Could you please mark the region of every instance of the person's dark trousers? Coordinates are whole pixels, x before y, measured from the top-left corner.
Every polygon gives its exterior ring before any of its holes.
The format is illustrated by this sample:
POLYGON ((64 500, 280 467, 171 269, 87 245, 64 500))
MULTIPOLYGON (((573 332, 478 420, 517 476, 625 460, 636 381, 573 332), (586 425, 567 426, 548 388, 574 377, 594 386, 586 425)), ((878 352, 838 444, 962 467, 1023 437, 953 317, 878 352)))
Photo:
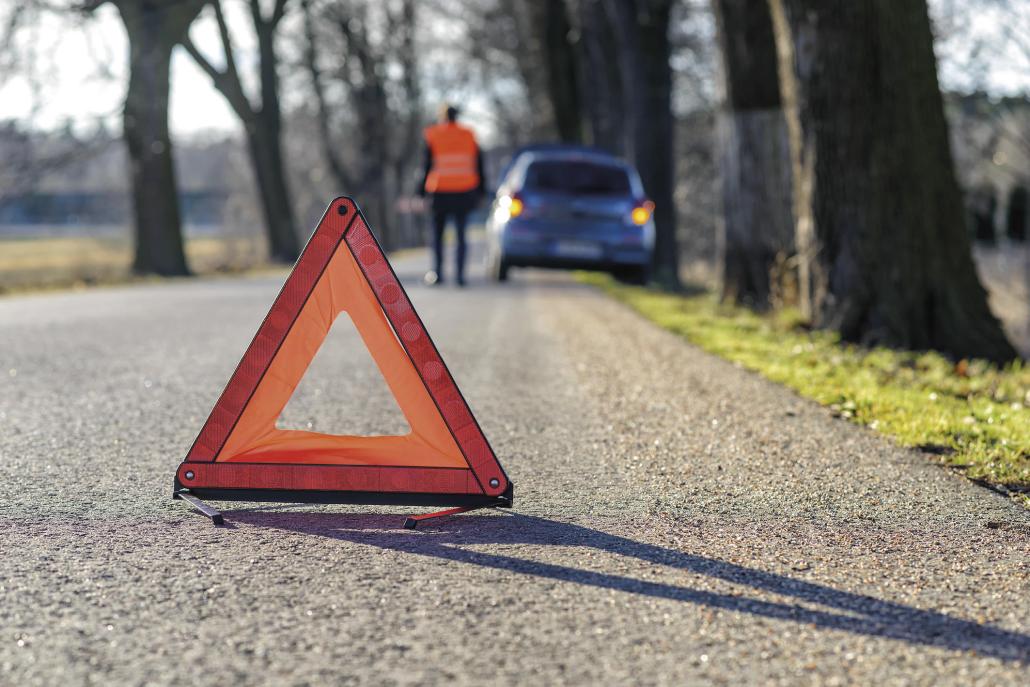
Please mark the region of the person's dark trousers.
POLYGON ((468 214, 474 202, 474 195, 465 193, 445 194, 439 193, 434 196, 433 209, 433 216, 434 234, 433 238, 434 260, 434 268, 438 279, 442 282, 444 278, 443 267, 444 250, 443 241, 448 218, 453 219, 457 238, 456 255, 456 277, 459 284, 464 284, 466 255, 467 251, 466 240, 466 226, 468 214))

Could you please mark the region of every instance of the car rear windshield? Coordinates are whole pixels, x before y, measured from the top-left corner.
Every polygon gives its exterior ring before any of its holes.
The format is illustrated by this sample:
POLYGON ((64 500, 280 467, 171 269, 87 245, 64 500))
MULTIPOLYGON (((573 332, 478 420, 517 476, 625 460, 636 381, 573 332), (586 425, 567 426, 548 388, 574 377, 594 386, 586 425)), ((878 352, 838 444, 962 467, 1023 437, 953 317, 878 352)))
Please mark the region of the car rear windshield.
POLYGON ((526 172, 524 188, 530 190, 589 195, 629 195, 631 191, 630 181, 626 170, 620 167, 583 161, 563 160, 543 160, 532 162, 526 172))

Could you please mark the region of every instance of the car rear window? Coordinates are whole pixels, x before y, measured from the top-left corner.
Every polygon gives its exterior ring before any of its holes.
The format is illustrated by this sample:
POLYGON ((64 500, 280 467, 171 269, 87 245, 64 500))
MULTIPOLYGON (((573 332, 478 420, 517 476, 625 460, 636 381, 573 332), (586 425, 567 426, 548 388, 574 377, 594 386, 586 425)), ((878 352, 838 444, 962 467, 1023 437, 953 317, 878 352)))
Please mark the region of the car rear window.
POLYGON ((533 162, 527 168, 524 186, 526 190, 558 192, 587 195, 629 195, 631 187, 627 171, 620 167, 583 161, 559 160, 542 160, 533 162))

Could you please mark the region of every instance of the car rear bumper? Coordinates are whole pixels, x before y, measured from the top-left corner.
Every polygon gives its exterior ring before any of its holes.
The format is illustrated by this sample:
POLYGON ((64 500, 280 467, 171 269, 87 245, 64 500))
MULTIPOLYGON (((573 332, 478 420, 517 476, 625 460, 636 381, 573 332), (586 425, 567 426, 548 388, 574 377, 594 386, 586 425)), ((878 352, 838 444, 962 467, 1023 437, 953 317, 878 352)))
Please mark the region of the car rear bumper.
POLYGON ((619 262, 565 258, 541 257, 526 258, 522 257, 510 258, 506 256, 506 264, 511 267, 526 267, 552 269, 573 270, 612 271, 643 268, 647 266, 648 261, 619 262))
POLYGON ((563 268, 580 268, 609 269, 623 267, 647 266, 650 262, 651 252, 645 245, 618 243, 554 237, 541 237, 530 240, 518 240, 508 236, 503 243, 503 255, 506 262, 513 266, 533 266, 563 268))

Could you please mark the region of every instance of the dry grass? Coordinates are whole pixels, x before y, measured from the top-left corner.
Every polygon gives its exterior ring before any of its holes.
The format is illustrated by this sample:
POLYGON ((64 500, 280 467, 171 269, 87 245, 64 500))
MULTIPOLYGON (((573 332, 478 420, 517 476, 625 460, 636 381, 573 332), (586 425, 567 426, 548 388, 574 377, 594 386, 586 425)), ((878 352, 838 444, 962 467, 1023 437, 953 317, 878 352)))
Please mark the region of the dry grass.
MULTIPOLYGON (((100 284, 121 283, 136 279, 131 271, 132 245, 127 240, 112 238, 70 237, 34 239, 0 239, 0 293, 22 292, 31 290, 78 287, 100 284)), ((187 257, 192 270, 201 274, 245 271, 263 265, 265 258, 264 250, 251 239, 205 238, 189 239, 186 244, 187 257)))

